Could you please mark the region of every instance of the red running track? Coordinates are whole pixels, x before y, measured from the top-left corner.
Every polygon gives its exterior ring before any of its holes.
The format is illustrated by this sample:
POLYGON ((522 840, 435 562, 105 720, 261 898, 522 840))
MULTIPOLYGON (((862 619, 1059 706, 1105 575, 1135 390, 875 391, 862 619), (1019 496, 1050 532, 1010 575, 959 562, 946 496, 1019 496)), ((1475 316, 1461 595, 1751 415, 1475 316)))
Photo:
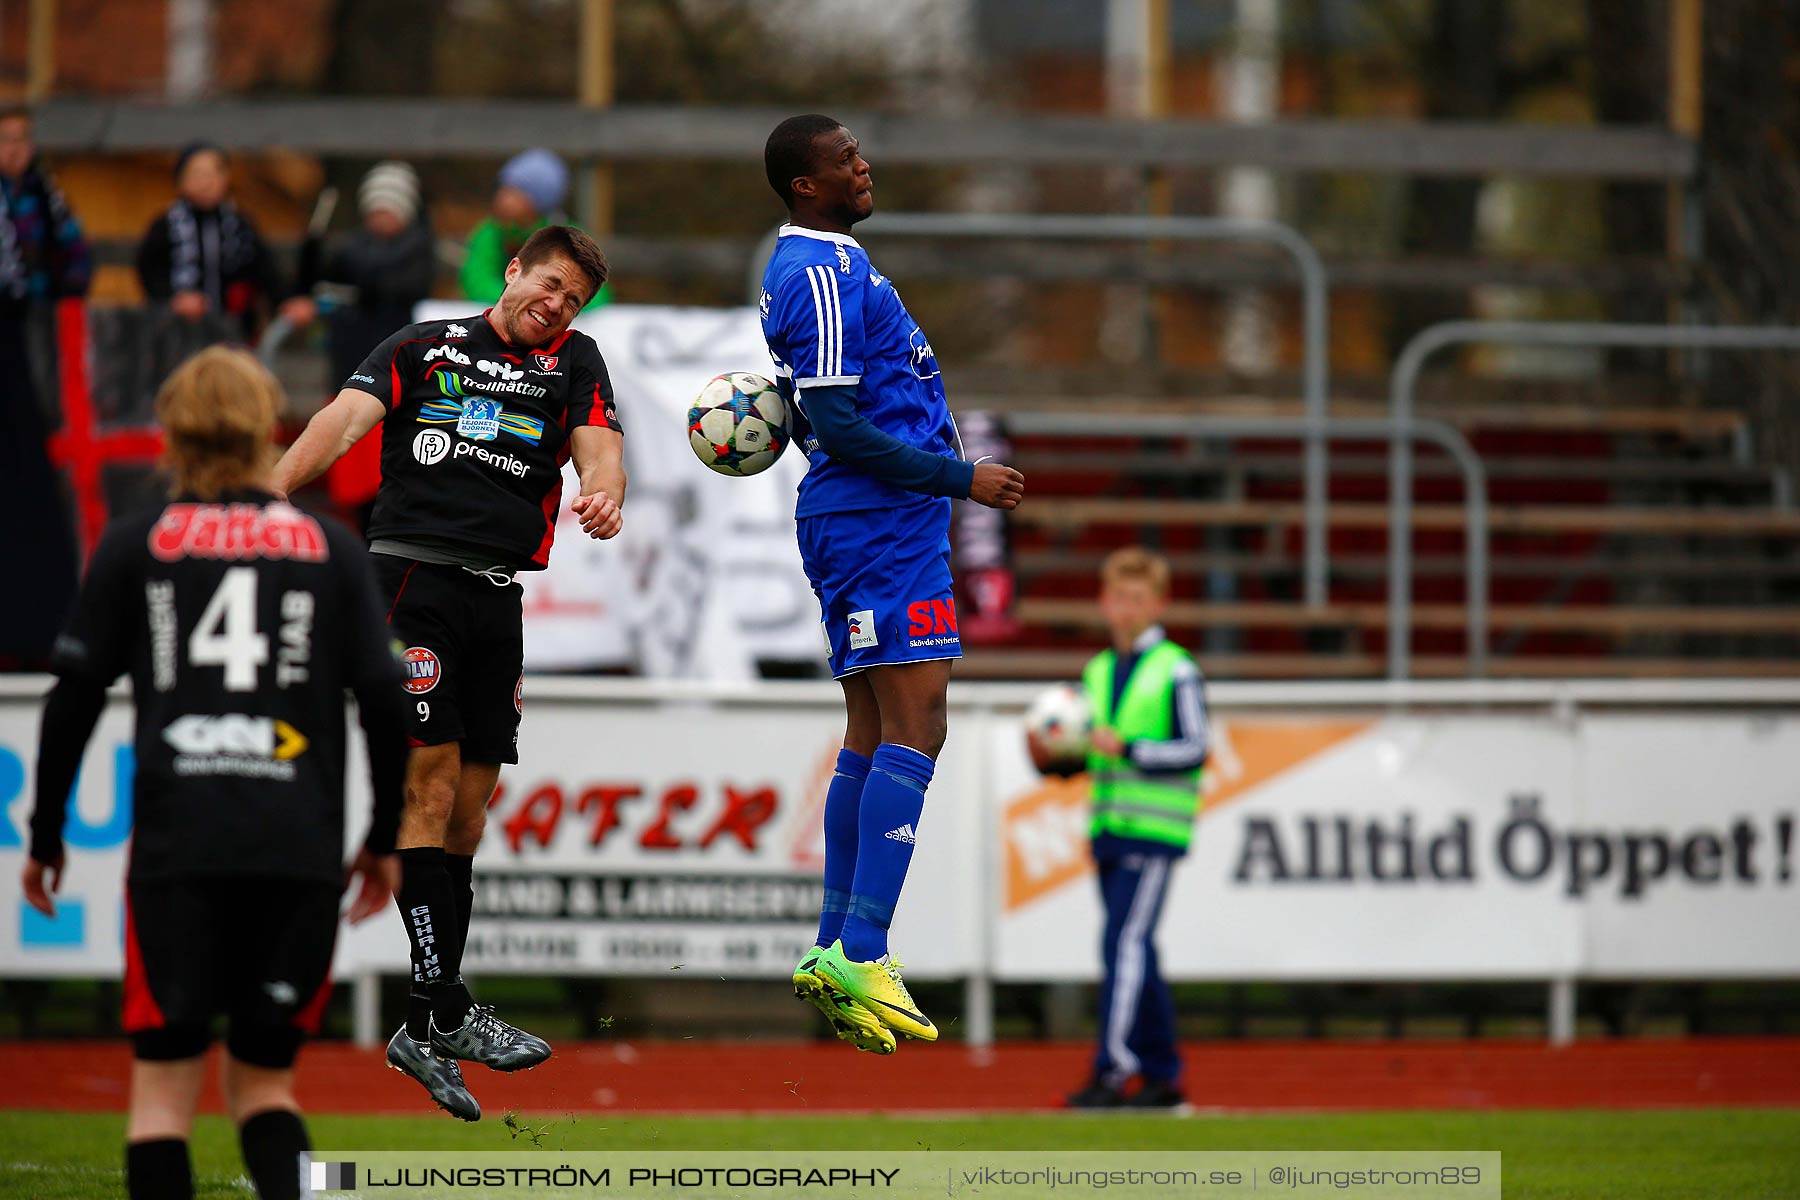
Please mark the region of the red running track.
MULTIPOLYGON (((1800 1038, 1708 1038, 1587 1042, 1556 1050, 1536 1041, 1352 1042, 1195 1042, 1185 1047, 1190 1099, 1199 1108, 1238 1112, 1470 1109, 1645 1108, 1715 1106, 1800 1106, 1800 1038)), ((1050 1109, 1085 1078, 1090 1050, 1085 1044, 1005 1043, 984 1059, 957 1043, 935 1046, 904 1042, 894 1056, 878 1059, 833 1042, 591 1042, 564 1048, 533 1072, 509 1076, 469 1067, 471 1087, 487 1110, 778 1113, 881 1111, 1022 1111, 1050 1109)), ((0 1043, 0 1108, 119 1112, 125 1105, 130 1053, 124 1042, 9 1042, 0 1043)), ((322 1112, 416 1113, 429 1110, 417 1085, 385 1067, 380 1054, 335 1042, 308 1047, 300 1064, 299 1095, 303 1108, 322 1112)), ((218 1111, 217 1087, 211 1083, 202 1107, 218 1111)))

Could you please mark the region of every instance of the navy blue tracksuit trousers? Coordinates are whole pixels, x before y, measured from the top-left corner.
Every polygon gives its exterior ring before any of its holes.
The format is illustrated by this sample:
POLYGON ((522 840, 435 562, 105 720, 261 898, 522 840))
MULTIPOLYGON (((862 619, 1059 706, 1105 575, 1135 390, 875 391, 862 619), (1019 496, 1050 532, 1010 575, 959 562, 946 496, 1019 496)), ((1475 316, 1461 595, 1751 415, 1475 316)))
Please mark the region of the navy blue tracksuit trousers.
POLYGON ((1181 1067, 1177 1046, 1175 1012, 1169 989, 1161 974, 1153 936, 1161 913, 1175 854, 1131 853, 1097 859, 1097 877, 1106 914, 1103 948, 1104 973, 1099 1002, 1099 1040, 1093 1077, 1117 1086, 1136 1074, 1148 1082, 1178 1083, 1181 1067))

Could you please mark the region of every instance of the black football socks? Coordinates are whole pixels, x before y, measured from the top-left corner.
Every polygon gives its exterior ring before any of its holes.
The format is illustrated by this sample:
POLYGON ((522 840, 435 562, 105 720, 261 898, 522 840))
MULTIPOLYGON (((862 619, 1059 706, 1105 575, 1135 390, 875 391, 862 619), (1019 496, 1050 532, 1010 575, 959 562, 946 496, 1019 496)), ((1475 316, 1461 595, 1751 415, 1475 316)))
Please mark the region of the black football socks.
POLYGON ((460 974, 462 957, 466 948, 473 907, 474 891, 472 879, 473 855, 452 854, 446 851, 444 858, 450 893, 457 915, 457 936, 455 960, 449 964, 451 981, 433 999, 433 1012, 436 1025, 441 1030, 452 1030, 460 1027, 468 1009, 473 1005, 472 997, 460 974))
POLYGON ((473 855, 453 854, 445 851, 445 866, 450 885, 452 900, 456 907, 458 919, 458 960, 454 965, 454 973, 460 974, 461 956, 466 950, 473 905, 474 893, 472 878, 473 855))
POLYGON ((187 1140, 172 1138, 130 1142, 126 1145, 126 1173, 129 1200, 193 1200, 194 1188, 187 1140))
MULTIPOLYGON (((460 922, 444 851, 439 847, 412 847, 398 850, 402 866, 402 882, 396 898, 410 942, 413 974, 406 1021, 408 1034, 417 1042, 429 1043, 431 1018, 449 981, 456 979, 459 992, 460 922)), ((461 1024, 460 1013, 451 1028, 461 1024)))
MULTIPOLYGON (((311 1149, 308 1134, 299 1113, 277 1108, 253 1114, 240 1128, 240 1146, 246 1168, 255 1185, 259 1200, 300 1200, 301 1188, 300 1172, 302 1155, 311 1149)), ((310 1195, 310 1179, 306 1185, 310 1195)))

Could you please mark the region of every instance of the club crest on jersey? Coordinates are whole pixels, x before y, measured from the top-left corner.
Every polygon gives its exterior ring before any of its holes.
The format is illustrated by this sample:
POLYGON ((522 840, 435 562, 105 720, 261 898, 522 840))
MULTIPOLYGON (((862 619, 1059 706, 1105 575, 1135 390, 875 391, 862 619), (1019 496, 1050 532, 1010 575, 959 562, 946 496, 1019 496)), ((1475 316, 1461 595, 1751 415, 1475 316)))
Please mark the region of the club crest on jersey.
POLYGON ((840 244, 836 246, 837 259, 840 270, 847 275, 852 274, 852 267, 851 260, 845 247, 840 244))
POLYGON ((494 440, 499 433, 501 407, 496 401, 471 397, 464 400, 456 427, 459 434, 477 441, 494 440))
POLYGON ((419 695, 429 692, 438 684, 442 674, 441 662, 434 652, 422 646, 410 646, 400 656, 405 674, 404 687, 410 694, 419 695))
POLYGON ((560 356, 533 351, 532 357, 537 369, 545 373, 550 373, 555 371, 560 356))

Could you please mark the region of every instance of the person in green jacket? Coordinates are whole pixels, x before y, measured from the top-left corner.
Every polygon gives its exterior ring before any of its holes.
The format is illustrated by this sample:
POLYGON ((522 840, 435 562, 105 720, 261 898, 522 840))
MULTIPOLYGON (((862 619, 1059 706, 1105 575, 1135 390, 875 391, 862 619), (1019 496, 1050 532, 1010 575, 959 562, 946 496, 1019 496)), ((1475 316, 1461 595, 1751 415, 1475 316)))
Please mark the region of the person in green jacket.
POLYGON ((1100 602, 1113 644, 1087 665, 1082 683, 1095 719, 1087 767, 1093 796, 1090 838, 1106 920, 1102 946, 1104 970, 1098 1005, 1099 1038, 1090 1082, 1067 1099, 1071 1107, 1174 1107, 1184 1102, 1174 1006, 1160 969, 1154 939, 1173 865, 1188 850, 1200 804, 1201 773, 1209 743, 1203 679, 1192 655, 1167 637, 1159 622, 1169 602, 1170 568, 1165 558, 1135 546, 1115 551, 1102 564, 1100 602))
MULTIPOLYGON (((532 147, 506 161, 499 173, 491 214, 471 231, 459 280, 465 298, 487 304, 496 303, 505 287, 505 270, 532 233, 551 224, 570 224, 562 210, 569 187, 569 171, 562 159, 550 150, 532 147)), ((602 286, 587 308, 602 306, 610 299, 610 288, 602 286)))

